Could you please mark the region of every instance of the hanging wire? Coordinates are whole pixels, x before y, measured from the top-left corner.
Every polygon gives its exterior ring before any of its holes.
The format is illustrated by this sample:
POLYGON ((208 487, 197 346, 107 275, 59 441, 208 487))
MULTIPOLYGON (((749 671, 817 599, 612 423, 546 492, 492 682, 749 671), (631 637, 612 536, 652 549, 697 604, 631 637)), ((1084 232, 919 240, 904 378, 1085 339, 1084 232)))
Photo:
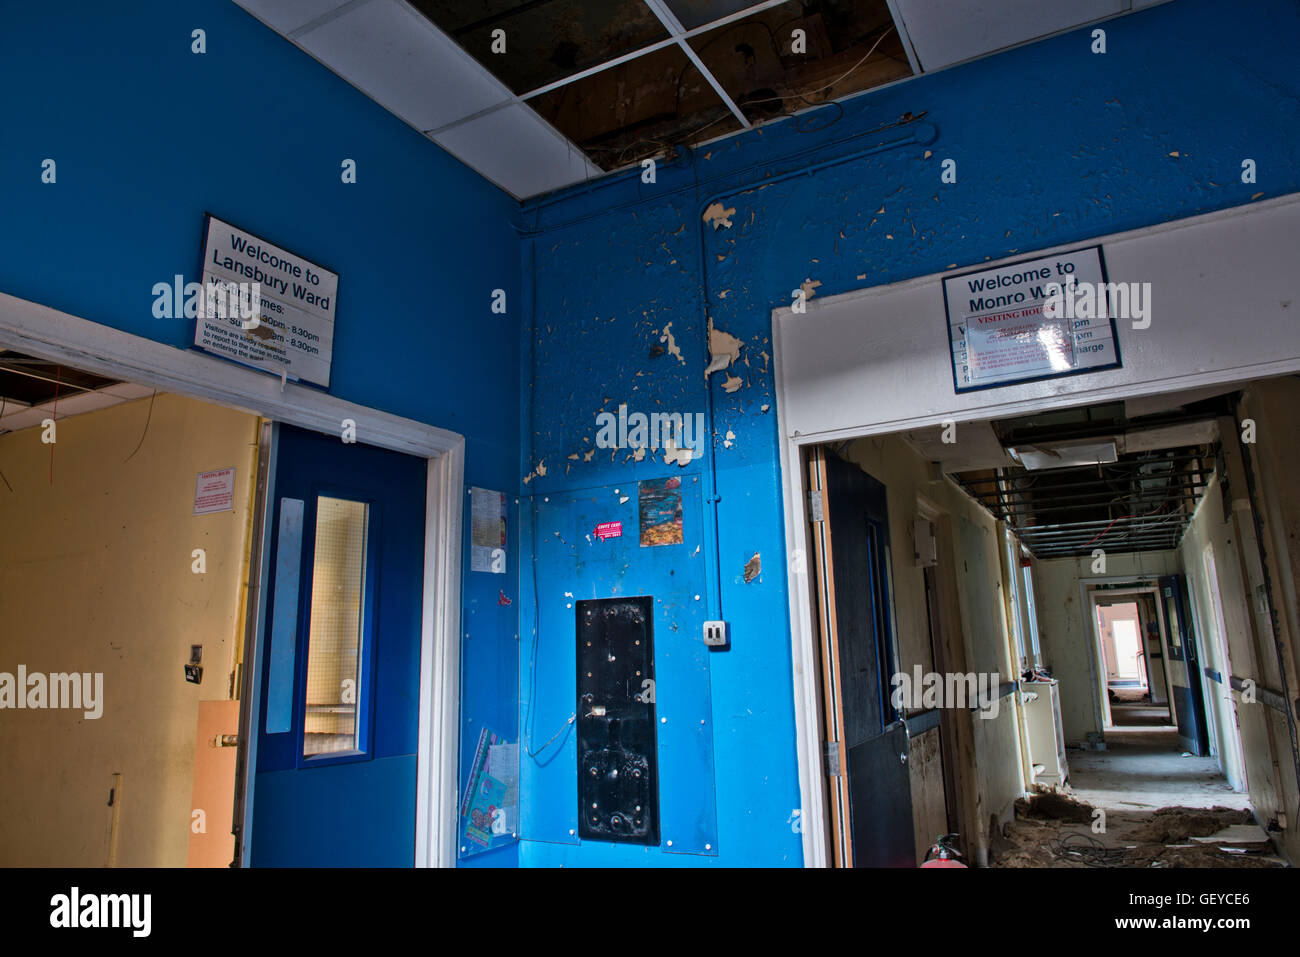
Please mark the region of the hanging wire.
POLYGON ((141 448, 146 437, 151 419, 152 411, 157 392, 155 388, 151 396, 146 423, 139 442, 133 451, 122 463, 125 464, 130 461, 141 448))
MULTIPOLYGON (((0 420, 2 420, 5 407, 7 403, 7 397, 0 395, 0 420)), ((5 485, 12 494, 14 492, 13 488, 4 474, 2 470, 0 470, 0 480, 3 480, 5 485)))

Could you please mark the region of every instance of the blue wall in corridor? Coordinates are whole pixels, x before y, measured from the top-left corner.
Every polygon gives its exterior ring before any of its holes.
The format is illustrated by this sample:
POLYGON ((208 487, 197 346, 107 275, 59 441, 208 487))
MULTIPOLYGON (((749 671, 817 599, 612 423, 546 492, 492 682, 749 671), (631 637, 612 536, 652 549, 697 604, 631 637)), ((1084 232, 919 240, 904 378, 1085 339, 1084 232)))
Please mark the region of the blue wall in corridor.
MULTIPOLYGON (((722 613, 731 623, 733 647, 707 656, 716 796, 698 781, 692 795, 716 806, 716 841, 706 854, 576 840, 562 826, 573 792, 539 787, 526 795, 521 864, 799 865, 802 857, 795 813, 799 804, 770 316, 807 279, 823 297, 1300 191, 1300 19, 1292 0, 1270 0, 1231 9, 1205 0, 1177 1, 1104 24, 1108 53, 1092 54, 1089 28, 880 90, 845 103, 701 148, 658 168, 656 184, 642 184, 638 171, 524 205, 536 299, 525 347, 524 473, 541 540, 563 533, 567 508, 587 523, 594 505, 635 534, 636 481, 672 475, 707 485, 706 456, 681 469, 648 452, 642 461, 593 448, 600 411, 697 413, 714 390, 722 613), (737 362, 706 385, 706 317, 743 344, 737 362), (722 192, 731 225, 715 229, 700 220, 704 202, 722 192), (1259 167, 1258 185, 1241 183, 1241 162, 1250 157, 1259 167), (941 161, 956 160, 957 184, 940 183, 941 161), (743 566, 757 552, 763 574, 746 584, 743 566), (780 179, 782 173, 830 163, 809 175, 780 179)), ((595 543, 578 540, 562 557, 538 563, 538 651, 521 641, 520 677, 533 748, 541 748, 573 710, 572 681, 541 682, 529 693, 531 675, 571 675, 573 635, 569 597, 674 593, 683 587, 651 554, 628 548, 626 564, 609 565, 595 543)), ((524 769, 525 781, 575 773, 573 734, 565 732, 524 769)), ((681 545, 676 575, 708 602, 710 573, 681 545)), ((698 620, 718 613, 710 608, 664 611, 655 624, 698 634, 698 620)), ((943 315, 916 316, 935 329, 935 349, 946 348, 943 315)), ((531 635, 535 610, 530 599, 521 611, 521 639, 531 635)))

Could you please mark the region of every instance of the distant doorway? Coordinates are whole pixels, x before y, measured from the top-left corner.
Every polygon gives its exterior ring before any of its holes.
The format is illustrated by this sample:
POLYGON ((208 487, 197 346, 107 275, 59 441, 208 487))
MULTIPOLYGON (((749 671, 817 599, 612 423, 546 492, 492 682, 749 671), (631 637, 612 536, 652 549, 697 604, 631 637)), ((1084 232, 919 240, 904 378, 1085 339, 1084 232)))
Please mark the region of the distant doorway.
POLYGON ((1166 645, 1165 624, 1155 600, 1154 590, 1148 586, 1141 590, 1098 590, 1092 596, 1092 620, 1101 687, 1104 698, 1103 710, 1106 730, 1143 729, 1171 729, 1176 721, 1171 711, 1164 651, 1166 645))

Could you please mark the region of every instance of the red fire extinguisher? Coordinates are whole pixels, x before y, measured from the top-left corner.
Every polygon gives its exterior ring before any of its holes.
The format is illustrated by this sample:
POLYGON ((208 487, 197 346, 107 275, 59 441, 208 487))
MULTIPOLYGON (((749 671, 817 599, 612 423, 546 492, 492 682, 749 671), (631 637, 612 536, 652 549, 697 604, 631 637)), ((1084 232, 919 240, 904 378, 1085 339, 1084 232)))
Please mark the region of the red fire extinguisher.
POLYGON ((961 852, 957 850, 954 844, 958 836, 957 834, 947 834, 939 837, 927 853, 926 859, 920 866, 924 868, 965 868, 968 866, 955 859, 961 856, 961 852))

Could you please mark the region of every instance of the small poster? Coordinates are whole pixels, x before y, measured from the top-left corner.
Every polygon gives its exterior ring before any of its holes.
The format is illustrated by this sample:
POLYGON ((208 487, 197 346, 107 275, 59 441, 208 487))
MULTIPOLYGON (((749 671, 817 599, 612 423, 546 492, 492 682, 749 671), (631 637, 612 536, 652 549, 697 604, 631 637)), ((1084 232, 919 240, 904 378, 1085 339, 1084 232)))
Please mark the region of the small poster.
POLYGON ((193 515, 197 515, 233 510, 235 478, 235 467, 229 468, 197 473, 193 515))
POLYGON ((506 497, 504 493, 473 487, 471 491, 471 571, 502 574, 506 573, 506 550, 507 538, 506 497))
POLYGON ((644 547, 683 544, 683 515, 680 477, 671 477, 666 479, 642 481, 638 483, 640 530, 640 545, 644 547))
POLYGON ((518 794, 518 748, 485 727, 480 733, 460 808, 461 856, 477 853, 492 847, 497 838, 511 838, 517 812, 518 794))
POLYGON ((486 848, 490 846, 496 832, 494 825, 503 813, 506 784, 484 773, 479 779, 470 807, 470 813, 465 823, 464 839, 467 844, 473 844, 480 848, 486 848))

